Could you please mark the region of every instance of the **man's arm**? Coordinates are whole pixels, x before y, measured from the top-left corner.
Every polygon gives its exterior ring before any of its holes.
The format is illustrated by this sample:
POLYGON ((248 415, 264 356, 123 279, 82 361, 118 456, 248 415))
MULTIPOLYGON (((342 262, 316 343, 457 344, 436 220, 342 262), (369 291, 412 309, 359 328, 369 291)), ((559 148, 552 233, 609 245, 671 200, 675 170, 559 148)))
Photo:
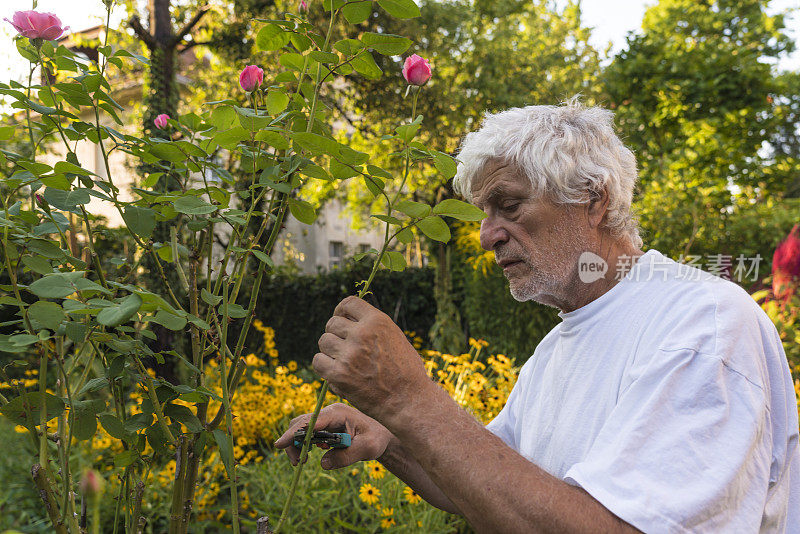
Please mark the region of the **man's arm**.
POLYGON ((419 392, 408 408, 387 416, 383 421, 405 447, 412 451, 416 464, 447 497, 478 532, 639 532, 635 528, 621 520, 585 491, 552 476, 513 450, 450 399, 446 392, 431 382, 425 393, 419 392))
POLYGON ((313 360, 314 369, 331 383, 331 388, 365 413, 385 426, 402 444, 403 448, 479 532, 596 532, 600 531, 631 532, 637 531, 616 516, 585 491, 553 477, 511 449, 462 409, 437 385, 428 378, 421 360, 400 329, 384 314, 360 299, 350 297, 339 303, 319 343, 320 351, 313 360))

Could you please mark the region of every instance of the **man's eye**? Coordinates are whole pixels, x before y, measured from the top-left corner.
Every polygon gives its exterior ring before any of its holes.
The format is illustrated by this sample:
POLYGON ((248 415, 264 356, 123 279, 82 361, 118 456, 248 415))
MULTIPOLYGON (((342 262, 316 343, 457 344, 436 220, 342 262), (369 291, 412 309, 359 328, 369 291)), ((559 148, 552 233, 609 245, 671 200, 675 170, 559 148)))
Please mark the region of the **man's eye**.
POLYGON ((520 203, 510 203, 501 206, 501 210, 505 212, 512 212, 516 210, 519 207, 520 203))

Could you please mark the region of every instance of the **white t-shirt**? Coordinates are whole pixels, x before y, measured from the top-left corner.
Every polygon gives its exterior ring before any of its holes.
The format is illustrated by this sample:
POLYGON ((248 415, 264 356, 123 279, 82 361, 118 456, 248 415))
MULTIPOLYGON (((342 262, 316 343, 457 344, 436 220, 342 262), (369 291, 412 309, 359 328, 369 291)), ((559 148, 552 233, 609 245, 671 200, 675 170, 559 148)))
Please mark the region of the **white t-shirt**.
POLYGON ((737 285, 673 261, 651 249, 638 260, 626 277, 601 297, 576 311, 560 314, 562 321, 543 339, 523 368, 505 407, 487 428, 542 469, 571 484, 580 486, 621 519, 646 532, 712 532, 717 533, 800 532, 800 464, 797 405, 791 375, 776 329, 752 298, 737 285))

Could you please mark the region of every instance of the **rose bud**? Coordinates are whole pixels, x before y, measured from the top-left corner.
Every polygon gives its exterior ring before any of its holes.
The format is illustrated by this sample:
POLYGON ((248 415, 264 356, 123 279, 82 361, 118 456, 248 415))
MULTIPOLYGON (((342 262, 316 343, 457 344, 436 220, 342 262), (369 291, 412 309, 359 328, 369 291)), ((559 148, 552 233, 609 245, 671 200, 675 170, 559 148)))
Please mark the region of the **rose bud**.
POLYGON ((423 86, 430 78, 432 73, 428 61, 421 57, 415 54, 411 56, 407 57, 404 63, 402 71, 403 76, 410 85, 423 86))
POLYGON ((168 114, 159 114, 154 120, 154 124, 158 129, 162 129, 166 127, 168 125, 168 121, 170 118, 168 114))
POLYGON ((774 252, 772 269, 773 279, 773 292, 778 300, 788 300, 794 293, 797 285, 800 281, 800 224, 796 224, 793 228, 785 240, 780 243, 774 252))
POLYGON ((240 75, 239 80, 240 85, 245 92, 252 92, 263 83, 263 70, 257 66, 253 65, 249 65, 243 69, 240 75))
POLYGON ((55 15, 51 13, 42 13, 32 10, 26 11, 18 11, 13 14, 12 20, 3 19, 12 24, 19 34, 32 40, 34 39, 53 40, 58 39, 69 27, 63 27, 59 18, 55 15))
POLYGON ((96 471, 92 469, 89 469, 85 471, 80 483, 81 492, 85 495, 98 495, 102 493, 105 482, 101 475, 96 471))
POLYGON ((306 1, 305 0, 301 0, 299 4, 298 9, 299 13, 307 13, 308 9, 308 5, 306 1))

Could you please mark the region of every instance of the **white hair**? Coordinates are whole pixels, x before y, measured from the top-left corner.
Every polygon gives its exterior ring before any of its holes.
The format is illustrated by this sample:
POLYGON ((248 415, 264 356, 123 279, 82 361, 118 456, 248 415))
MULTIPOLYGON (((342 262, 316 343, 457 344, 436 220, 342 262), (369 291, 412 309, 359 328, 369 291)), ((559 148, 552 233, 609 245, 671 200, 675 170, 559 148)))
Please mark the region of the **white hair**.
POLYGON ((468 134, 463 141, 458 157, 458 168, 453 184, 457 193, 471 202, 472 182, 489 160, 497 159, 514 165, 530 180, 535 196, 547 195, 552 202, 564 204, 580 204, 590 202, 605 188, 608 195, 606 226, 616 237, 628 235, 636 247, 642 246, 637 220, 630 207, 637 178, 637 167, 634 155, 622 142, 614 131, 612 112, 602 108, 583 106, 575 96, 560 106, 529 106, 486 115, 479 130, 468 134))

